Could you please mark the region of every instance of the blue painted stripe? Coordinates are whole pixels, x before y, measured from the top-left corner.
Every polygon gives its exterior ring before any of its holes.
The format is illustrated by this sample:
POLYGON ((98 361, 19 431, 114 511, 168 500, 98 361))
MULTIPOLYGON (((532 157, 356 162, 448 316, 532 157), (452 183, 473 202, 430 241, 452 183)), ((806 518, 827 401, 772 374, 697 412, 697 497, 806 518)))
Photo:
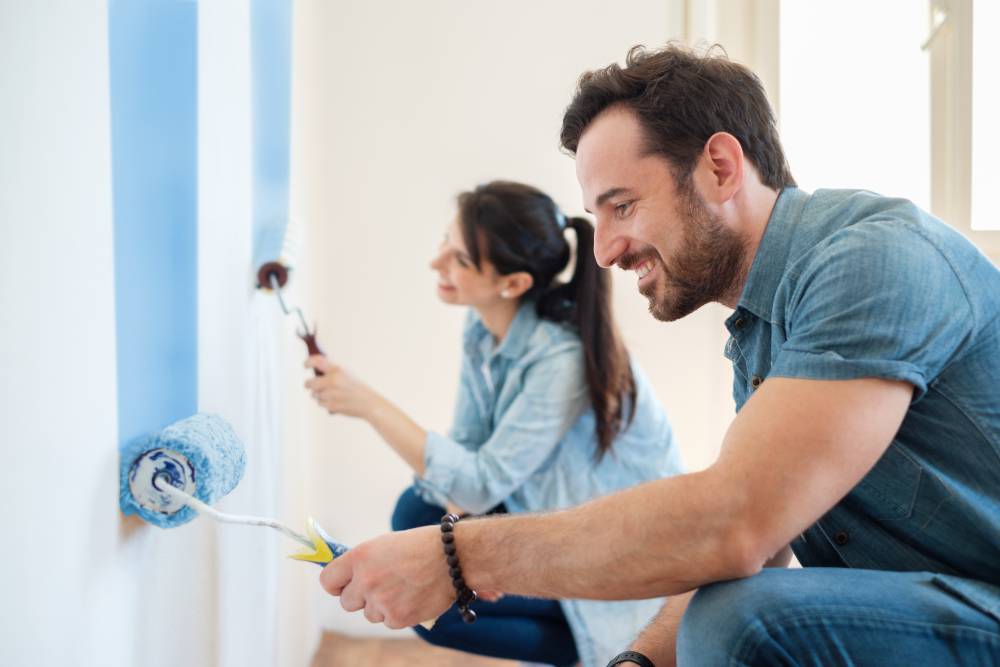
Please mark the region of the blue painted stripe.
POLYGON ((189 0, 111 0, 109 4, 109 40, 112 140, 119 445, 197 412, 197 4, 189 0))
POLYGON ((280 258, 288 221, 290 158, 291 50, 292 0, 251 0, 251 19, 253 163, 253 214, 254 266, 280 258))

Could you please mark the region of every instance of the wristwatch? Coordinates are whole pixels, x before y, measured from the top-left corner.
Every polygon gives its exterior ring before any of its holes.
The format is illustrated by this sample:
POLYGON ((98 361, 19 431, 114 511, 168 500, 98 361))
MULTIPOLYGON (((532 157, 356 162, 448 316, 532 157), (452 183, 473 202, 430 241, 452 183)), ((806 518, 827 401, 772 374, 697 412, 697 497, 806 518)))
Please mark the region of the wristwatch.
POLYGON ((617 655, 608 663, 607 667, 614 667, 621 664, 630 662, 643 667, 655 667, 654 663, 646 656, 636 651, 627 650, 617 655))

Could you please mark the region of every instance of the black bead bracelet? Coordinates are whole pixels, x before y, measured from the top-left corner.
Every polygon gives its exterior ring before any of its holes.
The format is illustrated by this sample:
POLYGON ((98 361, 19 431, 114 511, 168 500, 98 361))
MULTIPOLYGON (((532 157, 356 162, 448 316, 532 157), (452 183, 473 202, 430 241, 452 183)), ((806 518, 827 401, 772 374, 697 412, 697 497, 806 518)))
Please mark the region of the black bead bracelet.
POLYGON ((466 624, 474 623, 478 615, 469 607, 477 598, 476 592, 468 587, 463 579, 455 545, 454 526, 461 518, 455 514, 450 513, 443 516, 440 523, 443 547, 453 585, 456 591, 456 605, 459 613, 466 624))

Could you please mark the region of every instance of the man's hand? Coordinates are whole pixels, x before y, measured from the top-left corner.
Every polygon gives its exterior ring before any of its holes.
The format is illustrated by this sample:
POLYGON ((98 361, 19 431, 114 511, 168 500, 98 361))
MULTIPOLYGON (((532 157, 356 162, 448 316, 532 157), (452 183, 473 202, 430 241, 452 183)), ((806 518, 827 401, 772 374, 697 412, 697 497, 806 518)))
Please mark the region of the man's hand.
POLYGON ((358 545, 326 566, 320 575, 320 583, 328 593, 340 597, 342 608, 351 612, 363 609, 366 619, 373 623, 384 623, 388 628, 397 629, 436 619, 454 603, 455 593, 448 572, 438 526, 429 526, 411 530, 387 534, 358 545))

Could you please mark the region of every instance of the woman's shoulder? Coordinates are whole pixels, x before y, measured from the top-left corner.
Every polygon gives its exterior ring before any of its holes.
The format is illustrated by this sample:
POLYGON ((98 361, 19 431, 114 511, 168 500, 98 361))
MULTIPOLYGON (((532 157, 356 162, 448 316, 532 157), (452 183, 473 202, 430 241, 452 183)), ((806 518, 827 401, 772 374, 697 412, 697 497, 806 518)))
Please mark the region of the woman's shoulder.
POLYGON ((530 361, 553 356, 578 356, 582 360, 582 342, 578 334, 572 326, 540 318, 537 325, 529 337, 524 350, 526 361, 530 361))

